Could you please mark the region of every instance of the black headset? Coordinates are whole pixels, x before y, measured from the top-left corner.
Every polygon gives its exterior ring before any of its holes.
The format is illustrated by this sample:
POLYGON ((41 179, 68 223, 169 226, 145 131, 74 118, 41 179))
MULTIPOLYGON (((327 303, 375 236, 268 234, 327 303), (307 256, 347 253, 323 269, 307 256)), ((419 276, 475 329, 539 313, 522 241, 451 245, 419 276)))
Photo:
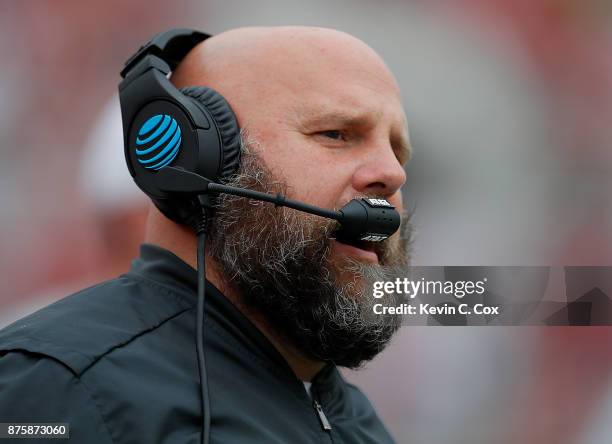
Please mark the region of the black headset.
POLYGON ((146 193, 165 216, 178 223, 191 226, 198 236, 197 262, 198 284, 198 298, 196 326, 196 344, 201 390, 201 405, 203 417, 202 443, 208 443, 210 438, 210 410, 204 350, 205 258, 206 224, 217 193, 225 193, 273 203, 338 221, 340 226, 333 236, 345 242, 377 242, 386 239, 400 227, 400 216, 386 199, 376 198, 354 199, 338 211, 321 208, 287 198, 281 194, 273 195, 222 184, 237 172, 240 162, 240 130, 234 113, 225 99, 211 88, 194 86, 178 89, 167 78, 190 50, 211 36, 191 29, 173 29, 157 35, 137 51, 126 63, 120 75, 123 79, 119 85, 119 93, 122 115, 125 157, 130 173, 141 190, 146 193))
POLYGON ((240 130, 234 113, 223 96, 211 88, 194 86, 178 89, 167 79, 168 75, 194 46, 207 39, 209 35, 191 29, 173 29, 157 35, 129 59, 121 73, 124 79, 119 86, 119 92, 123 121, 125 156, 129 170, 140 189, 146 193, 165 216, 176 222, 191 225, 200 205, 196 195, 189 193, 170 193, 160 187, 156 178, 157 172, 167 165, 197 174, 215 183, 222 182, 238 170, 240 159, 240 130))

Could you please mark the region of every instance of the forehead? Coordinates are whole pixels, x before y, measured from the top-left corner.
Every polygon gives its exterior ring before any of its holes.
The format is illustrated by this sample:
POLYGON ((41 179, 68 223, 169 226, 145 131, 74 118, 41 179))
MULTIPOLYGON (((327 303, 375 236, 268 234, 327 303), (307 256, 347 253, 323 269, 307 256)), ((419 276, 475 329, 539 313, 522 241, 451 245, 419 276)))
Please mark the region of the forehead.
POLYGON ((291 47, 283 46, 276 48, 277 52, 269 66, 269 70, 277 81, 295 94, 302 97, 319 96, 316 100, 323 101, 327 97, 338 103, 346 103, 349 107, 361 96, 381 96, 388 100, 393 99, 399 100, 400 94, 395 78, 382 60, 375 52, 360 41, 333 41, 326 44, 325 40, 314 40, 291 47))
POLYGON ((302 130, 357 128, 365 130, 381 127, 409 151, 408 131, 405 113, 403 108, 399 89, 390 73, 363 69, 358 70, 351 66, 338 66, 333 70, 320 69, 315 72, 304 72, 295 82, 284 84, 288 93, 279 101, 285 122, 302 130))
POLYGON ((355 126, 372 126, 378 123, 387 123, 402 130, 406 130, 406 119, 400 97, 395 94, 384 93, 357 85, 351 85, 350 80, 335 85, 331 82, 323 87, 316 87, 309 91, 294 95, 287 102, 288 117, 304 124, 314 124, 339 121, 350 122, 355 126))
POLYGON ((287 110, 295 116, 307 118, 315 118, 319 115, 326 115, 338 112, 356 117, 365 113, 379 119, 387 117, 397 121, 398 125, 405 125, 405 118, 399 88, 391 72, 380 58, 371 49, 339 48, 332 50, 325 48, 315 49, 304 50, 301 57, 296 57, 296 52, 277 66, 268 75, 269 87, 274 90, 270 95, 272 99, 278 97, 287 110), (283 91, 283 98, 279 93, 283 91))

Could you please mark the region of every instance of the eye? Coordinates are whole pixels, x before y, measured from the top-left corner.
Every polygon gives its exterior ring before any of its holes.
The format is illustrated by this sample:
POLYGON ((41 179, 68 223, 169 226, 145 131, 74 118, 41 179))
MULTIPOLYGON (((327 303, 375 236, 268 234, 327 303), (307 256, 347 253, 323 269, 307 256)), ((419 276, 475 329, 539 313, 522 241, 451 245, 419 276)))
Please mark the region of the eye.
POLYGON ((339 130, 325 130, 327 131, 322 131, 318 133, 320 135, 327 138, 335 140, 346 140, 345 136, 343 132, 339 130))

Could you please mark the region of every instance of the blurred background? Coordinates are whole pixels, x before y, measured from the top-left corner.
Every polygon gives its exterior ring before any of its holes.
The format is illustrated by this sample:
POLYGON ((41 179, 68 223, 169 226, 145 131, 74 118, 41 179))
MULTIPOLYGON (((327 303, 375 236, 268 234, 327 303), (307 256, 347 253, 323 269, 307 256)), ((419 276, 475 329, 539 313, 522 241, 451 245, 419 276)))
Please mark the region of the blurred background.
MULTIPOLYGON (((3 0, 0 9, 0 143, 0 327, 67 294, 125 271, 141 240, 146 204, 124 168, 119 110, 115 95, 122 63, 152 35, 168 27, 195 27, 214 34, 238 26, 296 24, 334 27, 361 38, 381 54, 396 75, 402 90, 415 154, 407 169, 406 205, 415 211, 415 265, 612 265, 612 2, 605 0, 445 0, 257 1, 208 0, 188 1, 137 0, 17 2, 3 0), (99 164, 117 165, 100 174, 99 164)), ((346 372, 347 377, 362 387, 399 443, 608 443, 612 436, 612 329, 603 327, 567 328, 404 327, 386 351, 359 372, 346 372)))

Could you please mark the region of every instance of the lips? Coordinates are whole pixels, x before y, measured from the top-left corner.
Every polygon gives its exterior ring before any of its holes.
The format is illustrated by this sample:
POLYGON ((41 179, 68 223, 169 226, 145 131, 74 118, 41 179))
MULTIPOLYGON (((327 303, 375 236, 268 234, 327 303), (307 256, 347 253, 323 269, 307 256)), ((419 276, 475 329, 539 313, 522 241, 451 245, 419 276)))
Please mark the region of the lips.
POLYGON ((352 241, 339 241, 339 242, 356 247, 357 248, 368 251, 376 252, 375 245, 373 242, 359 240, 356 240, 352 241))
POLYGON ((340 253, 370 262, 379 263, 379 257, 375 243, 364 241, 345 241, 335 240, 334 242, 336 250, 340 253))

